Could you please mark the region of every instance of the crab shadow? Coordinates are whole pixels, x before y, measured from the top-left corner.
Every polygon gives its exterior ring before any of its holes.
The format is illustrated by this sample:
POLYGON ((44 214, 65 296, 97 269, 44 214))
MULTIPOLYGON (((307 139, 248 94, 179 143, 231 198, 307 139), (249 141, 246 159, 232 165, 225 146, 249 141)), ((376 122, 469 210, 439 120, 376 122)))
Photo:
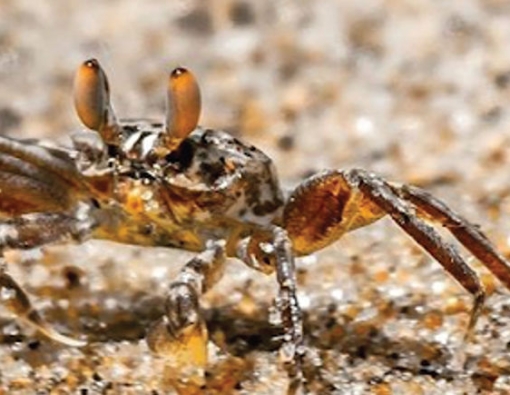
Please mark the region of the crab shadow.
MULTIPOLYGON (((334 317, 304 312, 305 345, 316 351, 323 361, 328 359, 325 354, 336 355, 339 362, 321 365, 321 369, 343 369, 343 365, 354 365, 367 360, 387 367, 387 372, 404 371, 450 380, 456 373, 445 368, 453 357, 452 351, 437 342, 405 337, 392 338, 378 329, 376 324, 361 327, 355 322, 339 322, 334 317)), ((139 341, 145 337, 148 329, 163 314, 164 298, 144 294, 132 295, 116 292, 95 294, 85 301, 64 309, 57 304, 44 310, 45 317, 58 329, 64 328, 65 332, 80 333, 86 336, 90 344, 82 350, 84 354, 95 354, 94 345, 109 342, 139 341)), ((216 342, 221 339, 219 347, 233 356, 245 358, 256 352, 276 352, 282 344, 283 334, 282 328, 271 324, 268 316, 269 306, 261 305, 249 314, 241 313, 236 306, 228 305, 205 309, 204 314, 211 339, 216 342)), ((0 345, 22 344, 22 347, 11 347, 16 357, 24 360, 33 367, 58 360, 58 350, 66 347, 30 334, 26 337, 23 330, 6 331, 14 325, 12 320, 1 320, 0 325, 0 345)))

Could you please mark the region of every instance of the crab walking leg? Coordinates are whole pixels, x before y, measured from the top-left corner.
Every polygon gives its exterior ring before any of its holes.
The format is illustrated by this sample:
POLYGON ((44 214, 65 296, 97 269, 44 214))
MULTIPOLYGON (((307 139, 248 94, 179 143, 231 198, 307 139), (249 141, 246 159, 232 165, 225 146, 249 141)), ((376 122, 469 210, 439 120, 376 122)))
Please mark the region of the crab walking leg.
POLYGON ((256 234, 240 241, 236 256, 249 266, 266 274, 270 274, 276 271, 276 277, 279 287, 277 305, 282 321, 284 332, 284 342, 280 351, 280 356, 288 371, 291 381, 288 393, 292 395, 300 384, 302 376, 301 363, 304 352, 302 348, 303 340, 303 329, 302 316, 296 294, 296 278, 293 247, 292 243, 286 230, 277 226, 273 226, 260 234, 256 234))
POLYGON ((55 341, 69 346, 78 347, 82 347, 86 345, 86 341, 77 340, 59 333, 51 327, 38 311, 34 309, 27 295, 16 281, 2 268, 0 271, 0 300, 6 307, 18 317, 42 333, 49 338, 55 341))
POLYGON ((185 265, 176 279, 171 283, 165 306, 166 313, 161 322, 155 325, 149 332, 147 339, 150 348, 155 352, 168 358, 172 366, 180 371, 185 368, 190 370, 182 373, 195 374, 197 370, 204 369, 207 362, 207 343, 208 339, 206 326, 200 311, 199 298, 220 280, 223 274, 226 258, 224 241, 213 241, 208 243, 205 250, 190 261, 185 265))
MULTIPOLYGON (((45 244, 69 239, 82 240, 91 233, 94 225, 89 219, 83 220, 56 213, 37 213, 22 216, 0 222, 0 260, 4 249, 27 249, 37 247, 45 244)), ((85 346, 86 342, 78 340, 62 335, 56 331, 47 323, 39 312, 33 308, 27 295, 16 281, 6 272, 4 266, 0 270, 0 286, 1 302, 18 317, 34 327, 49 338, 55 341, 71 346, 85 346)))
MULTIPOLYGON (((16 174, 24 175, 31 178, 47 181, 53 181, 57 178, 60 183, 65 183, 70 187, 81 188, 83 180, 72 161, 62 153, 56 150, 40 146, 34 143, 29 143, 2 136, 0 136, 0 170, 16 174)), ((51 186, 51 182, 46 183, 51 186)))
POLYGON ((301 366, 303 335, 303 330, 302 315, 296 295, 296 274, 295 265, 291 242, 285 230, 275 226, 273 233, 276 263, 276 277, 279 285, 278 302, 278 307, 280 311, 284 330, 284 342, 280 354, 284 362, 287 366, 291 380, 291 388, 300 384, 302 373, 301 366))
POLYGON ((423 212, 431 219, 438 222, 445 227, 475 256, 510 290, 510 264, 494 247, 484 234, 479 230, 477 226, 471 223, 451 210, 442 202, 425 191, 415 187, 410 186, 394 187, 395 192, 407 200, 408 200, 419 209, 418 213, 423 212))
POLYGON ((7 249, 29 249, 52 243, 69 241, 69 240, 81 242, 88 238, 96 227, 97 223, 88 205, 84 204, 74 215, 59 213, 36 213, 28 214, 4 220, 0 220, 0 251, 7 249))
POLYGON ((481 312, 485 298, 485 291, 475 271, 470 268, 465 262, 454 246, 442 240, 437 231, 432 227, 416 216, 411 205, 397 195, 386 181, 372 174, 357 169, 344 174, 352 188, 358 188, 363 194, 391 216, 393 220, 432 256, 469 292, 473 295, 473 306, 466 336, 469 336, 481 312))

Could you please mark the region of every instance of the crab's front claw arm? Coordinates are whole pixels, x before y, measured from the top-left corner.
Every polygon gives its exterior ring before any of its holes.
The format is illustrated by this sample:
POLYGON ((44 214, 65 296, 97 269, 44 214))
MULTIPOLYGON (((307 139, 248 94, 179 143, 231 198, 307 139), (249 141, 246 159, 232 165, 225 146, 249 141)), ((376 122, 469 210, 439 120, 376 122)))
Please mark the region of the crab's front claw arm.
POLYGON ((152 326, 149 331, 146 339, 150 349, 156 354, 164 358, 165 364, 163 381, 176 389, 204 388, 205 383, 205 371, 207 364, 207 352, 208 334, 205 322, 201 321, 184 326, 176 332, 169 327, 167 318, 164 317, 152 326))
POLYGON ((150 329, 147 338, 148 344, 152 351, 164 358, 167 369, 165 369, 165 380, 178 389, 184 385, 202 387, 205 382, 204 374, 207 363, 208 332, 200 308, 199 298, 220 279, 224 271, 225 255, 225 241, 215 241, 209 243, 204 251, 191 260, 185 265, 176 279, 170 286, 166 301, 164 317, 150 329))
POLYGON ((188 376, 202 375, 207 363, 207 346, 208 336, 207 329, 201 315, 197 289, 184 282, 176 282, 171 285, 166 301, 165 309, 166 313, 149 331, 147 341, 151 350, 165 358, 168 365, 171 365, 173 369, 188 376))

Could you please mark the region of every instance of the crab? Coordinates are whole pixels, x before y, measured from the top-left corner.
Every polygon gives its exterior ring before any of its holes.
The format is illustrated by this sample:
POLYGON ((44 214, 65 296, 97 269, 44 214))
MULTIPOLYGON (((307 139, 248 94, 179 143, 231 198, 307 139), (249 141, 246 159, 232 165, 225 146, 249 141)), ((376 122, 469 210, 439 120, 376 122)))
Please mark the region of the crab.
MULTIPOLYGON (((78 116, 87 129, 72 136, 73 148, 56 147, 37 142, 0 136, 0 254, 9 249, 30 249, 51 243, 82 242, 92 238, 136 245, 178 248, 198 253, 170 283, 165 301, 165 314, 149 331, 147 338, 151 349, 158 353, 173 354, 197 367, 207 363, 207 333, 199 298, 221 279, 227 257, 238 258, 250 267, 267 274, 275 273, 278 286, 278 307, 284 333, 280 356, 293 382, 301 381, 301 365, 304 352, 302 316, 296 294, 295 259, 322 249, 341 238, 344 234, 388 216, 445 268, 474 299, 467 332, 471 332, 480 314, 485 298, 484 288, 477 274, 469 267, 453 245, 442 239, 432 223, 444 227, 494 274, 506 287, 510 289, 510 265, 480 230, 435 197, 420 188, 389 182, 377 175, 361 169, 324 171, 304 180, 288 197, 283 194, 271 159, 254 146, 242 142, 225 132, 197 126, 201 107, 200 90, 193 73, 181 67, 174 69, 168 77, 166 121, 138 120, 117 120, 110 103, 108 79, 98 61, 90 58, 79 67, 74 82, 74 101, 78 116)), ((32 325, 49 338, 71 346, 82 346, 86 342, 58 333, 31 304, 27 295, 2 265, 0 276, 2 302, 21 319, 32 325)))

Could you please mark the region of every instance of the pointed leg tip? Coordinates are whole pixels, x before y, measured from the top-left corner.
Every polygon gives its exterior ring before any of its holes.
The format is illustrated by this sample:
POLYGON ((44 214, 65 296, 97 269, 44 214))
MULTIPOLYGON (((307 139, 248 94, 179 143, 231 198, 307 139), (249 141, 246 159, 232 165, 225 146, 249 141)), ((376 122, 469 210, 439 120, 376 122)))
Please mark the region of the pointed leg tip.
POLYGON ((67 336, 61 335, 53 339, 52 337, 52 339, 58 342, 66 345, 72 347, 78 348, 82 348, 88 345, 89 344, 87 341, 69 337, 67 336))
POLYGON ((50 325, 36 310, 32 310, 26 317, 22 317, 24 322, 31 326, 38 331, 48 338, 56 342, 67 346, 76 347, 83 347, 89 343, 85 340, 78 339, 67 336, 60 333, 52 327, 50 325))
POLYGON ((88 341, 67 336, 60 333, 53 329, 48 327, 44 327, 36 326, 37 331, 38 330, 51 340, 57 343, 72 347, 80 348, 84 347, 88 345, 88 341))

